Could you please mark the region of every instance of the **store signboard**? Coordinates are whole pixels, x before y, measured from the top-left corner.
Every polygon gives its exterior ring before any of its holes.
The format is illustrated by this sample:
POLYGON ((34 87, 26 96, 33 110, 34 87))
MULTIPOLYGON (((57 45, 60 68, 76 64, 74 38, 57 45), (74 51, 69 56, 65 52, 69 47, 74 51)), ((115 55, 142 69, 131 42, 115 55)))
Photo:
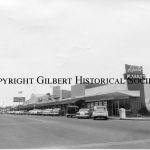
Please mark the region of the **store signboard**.
POLYGON ((142 74, 143 73, 143 69, 142 66, 129 65, 127 64, 125 65, 126 73, 135 74, 142 74))
POLYGON ((13 102, 25 102, 25 97, 14 97, 13 100, 13 102))
POLYGON ((124 75, 125 80, 126 79, 130 78, 139 79, 144 79, 145 77, 145 75, 143 73, 143 67, 141 66, 130 65, 126 64, 125 67, 126 73, 124 75))
POLYGON ((143 73, 143 68, 142 66, 130 65, 126 64, 125 67, 126 74, 125 72, 124 77, 127 81, 127 84, 128 90, 133 91, 140 91, 140 98, 139 96, 138 101, 139 105, 138 103, 139 109, 140 109, 142 105, 145 105, 145 97, 143 80, 145 79, 145 75, 143 73))

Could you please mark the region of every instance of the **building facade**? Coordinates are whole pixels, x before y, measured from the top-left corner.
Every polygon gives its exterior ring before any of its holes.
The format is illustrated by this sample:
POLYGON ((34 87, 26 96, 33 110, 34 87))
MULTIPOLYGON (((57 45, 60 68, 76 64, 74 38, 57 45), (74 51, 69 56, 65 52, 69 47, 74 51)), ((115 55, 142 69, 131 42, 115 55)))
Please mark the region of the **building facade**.
MULTIPOLYGON (((63 90, 58 86, 53 87, 53 93, 51 96, 45 95, 36 95, 32 94, 30 99, 28 103, 32 110, 31 104, 37 103, 40 109, 41 108, 51 108, 58 107, 62 108, 65 112, 68 105, 76 105, 80 107, 78 108, 93 108, 93 106, 101 105, 107 107, 109 115, 111 116, 115 115, 119 115, 119 109, 121 108, 125 108, 127 113, 127 115, 134 115, 138 114, 141 109, 145 107, 149 110, 150 110, 150 85, 146 84, 129 84, 128 79, 129 78, 125 78, 126 82, 123 84, 113 84, 97 85, 86 85, 82 84, 72 85, 71 87, 71 91, 67 90, 63 90), (40 105, 40 102, 42 102, 42 105, 40 105)), ((126 65, 125 68, 126 71, 125 76, 130 76, 137 75, 142 76, 143 74, 143 68, 140 66, 126 65)))

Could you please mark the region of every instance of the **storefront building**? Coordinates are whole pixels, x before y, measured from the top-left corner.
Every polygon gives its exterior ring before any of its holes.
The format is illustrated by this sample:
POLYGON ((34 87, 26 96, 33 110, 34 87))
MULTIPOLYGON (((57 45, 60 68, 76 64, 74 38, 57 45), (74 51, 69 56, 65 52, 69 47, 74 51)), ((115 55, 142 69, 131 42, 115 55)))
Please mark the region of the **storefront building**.
MULTIPOLYGON (((36 107, 42 109, 46 108, 50 108, 61 107, 64 112, 65 115, 66 111, 66 107, 69 105, 76 105, 80 107, 78 108, 93 108, 93 106, 101 105, 107 107, 109 115, 112 116, 116 115, 115 116, 119 115, 119 109, 121 108, 125 108, 126 110, 127 115, 134 115, 138 114, 140 110, 144 107, 145 107, 150 110, 150 87, 149 85, 141 84, 129 84, 127 79, 125 77, 126 81, 125 84, 117 84, 95 85, 86 85, 82 84, 72 85, 71 87, 71 91, 69 91, 61 92, 64 91, 59 88, 61 87, 55 87, 53 93, 52 98, 53 96, 52 100, 46 101, 42 103, 34 101, 32 104, 26 105, 27 106, 22 108, 22 109, 26 109, 28 108, 32 109, 36 104, 36 107)), ((125 69, 126 71, 125 75, 142 75, 143 73, 143 69, 141 66, 125 65, 125 69)))

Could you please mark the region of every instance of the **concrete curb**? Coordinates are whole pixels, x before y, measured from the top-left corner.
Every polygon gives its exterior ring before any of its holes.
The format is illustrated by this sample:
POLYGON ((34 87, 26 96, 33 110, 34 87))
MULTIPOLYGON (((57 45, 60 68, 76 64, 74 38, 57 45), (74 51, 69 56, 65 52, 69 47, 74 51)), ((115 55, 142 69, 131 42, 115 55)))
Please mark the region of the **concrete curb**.
POLYGON ((119 118, 115 117, 111 117, 108 119, 113 120, 127 120, 140 121, 150 121, 150 118, 126 118, 122 119, 118 117, 119 118))
POLYGON ((127 120, 140 121, 150 121, 150 118, 125 118, 123 119, 119 118, 119 120, 127 120))
POLYGON ((108 117, 109 120, 120 120, 120 118, 118 117, 109 117, 111 118, 108 117))

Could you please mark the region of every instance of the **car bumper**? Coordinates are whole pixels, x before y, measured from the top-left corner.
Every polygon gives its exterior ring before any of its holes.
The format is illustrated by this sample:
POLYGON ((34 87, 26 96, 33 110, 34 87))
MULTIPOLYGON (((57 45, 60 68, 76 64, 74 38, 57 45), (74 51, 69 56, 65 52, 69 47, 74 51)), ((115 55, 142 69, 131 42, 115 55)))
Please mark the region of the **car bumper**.
POLYGON ((88 115, 76 115, 77 118, 90 118, 90 116, 88 115))

